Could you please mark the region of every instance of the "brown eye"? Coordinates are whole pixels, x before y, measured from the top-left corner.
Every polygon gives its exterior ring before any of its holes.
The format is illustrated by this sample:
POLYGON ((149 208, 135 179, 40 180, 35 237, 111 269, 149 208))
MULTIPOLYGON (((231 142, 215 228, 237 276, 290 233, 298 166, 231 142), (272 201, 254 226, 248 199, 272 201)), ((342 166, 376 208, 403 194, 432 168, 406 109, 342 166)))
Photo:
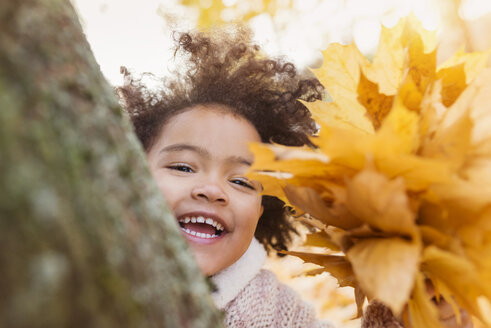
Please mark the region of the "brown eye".
POLYGON ((247 188, 253 190, 255 190, 254 186, 246 180, 242 179, 233 179, 229 181, 233 183, 247 188))
POLYGON ((181 164, 173 164, 175 165, 170 165, 166 167, 169 169, 174 170, 187 173, 194 173, 194 171, 189 165, 181 164))

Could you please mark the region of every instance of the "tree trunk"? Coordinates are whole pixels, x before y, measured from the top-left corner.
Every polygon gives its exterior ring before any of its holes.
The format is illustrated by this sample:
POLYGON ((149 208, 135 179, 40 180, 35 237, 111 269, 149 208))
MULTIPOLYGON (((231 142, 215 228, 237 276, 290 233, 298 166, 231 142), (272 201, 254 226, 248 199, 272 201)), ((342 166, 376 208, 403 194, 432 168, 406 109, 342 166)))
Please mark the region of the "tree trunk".
POLYGON ((68 0, 1 0, 0 9, 0 327, 221 327, 222 316, 212 305, 208 287, 198 270, 172 216, 166 208, 159 192, 149 174, 141 148, 110 87, 101 74, 82 31, 74 10, 68 0))

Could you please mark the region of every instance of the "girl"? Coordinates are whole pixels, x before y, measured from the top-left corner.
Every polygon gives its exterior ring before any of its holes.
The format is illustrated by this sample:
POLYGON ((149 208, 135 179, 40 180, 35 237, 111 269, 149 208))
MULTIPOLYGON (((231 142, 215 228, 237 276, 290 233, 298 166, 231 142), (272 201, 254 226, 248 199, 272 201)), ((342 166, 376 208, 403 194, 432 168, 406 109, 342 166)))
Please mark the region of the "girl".
MULTIPOLYGON (((312 101, 321 98, 322 88, 316 79, 299 76, 292 64, 266 58, 255 45, 250 45, 248 32, 240 30, 236 35, 214 33, 213 40, 204 34, 182 34, 176 38, 178 45, 176 54, 188 61, 187 69, 157 92, 151 91, 125 71, 125 85, 118 89, 147 155, 150 170, 175 217, 191 249, 202 272, 213 280, 218 289, 212 295, 217 307, 225 310, 226 325, 230 327, 330 327, 330 323, 317 321, 312 308, 301 301, 296 293, 278 281, 272 273, 261 269, 266 257, 266 251, 285 250, 295 230, 288 218, 288 210, 281 201, 273 197, 261 196, 261 184, 246 179, 245 174, 254 159, 247 146, 251 142, 273 142, 285 145, 312 145, 308 138, 315 130, 315 125, 308 111, 297 99, 312 101)), ((364 327, 399 327, 400 325, 385 307, 375 304, 369 310, 364 322, 364 327)))

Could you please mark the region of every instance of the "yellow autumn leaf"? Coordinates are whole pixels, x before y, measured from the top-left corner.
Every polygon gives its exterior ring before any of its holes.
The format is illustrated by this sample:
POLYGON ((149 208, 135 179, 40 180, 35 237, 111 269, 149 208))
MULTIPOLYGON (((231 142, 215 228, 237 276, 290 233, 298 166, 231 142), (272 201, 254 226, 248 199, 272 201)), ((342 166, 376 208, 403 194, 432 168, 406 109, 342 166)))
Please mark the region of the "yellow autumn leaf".
POLYGON ((408 307, 410 315, 410 327, 419 328, 443 328, 441 323, 438 318, 438 311, 434 303, 430 299, 427 293, 423 274, 418 273, 415 280, 415 283, 411 298, 408 303, 408 307))
POLYGON ((405 23, 405 27, 404 34, 402 38, 404 44, 408 45, 409 41, 410 41, 416 36, 421 39, 423 48, 421 49, 425 53, 430 53, 434 51, 437 45, 436 35, 435 31, 431 31, 424 28, 423 24, 421 22, 413 12, 406 17, 400 20, 399 24, 405 23))
POLYGON ((354 217, 346 208, 343 204, 336 204, 334 207, 327 204, 316 191, 309 187, 303 187, 289 185, 285 186, 284 191, 290 203, 298 207, 328 225, 344 228, 352 228, 360 225, 362 223, 354 217))
POLYGON ((347 251, 346 255, 352 266, 358 282, 360 286, 369 298, 375 298, 391 308, 396 315, 400 314, 409 297, 414 284, 414 280, 418 267, 421 249, 418 243, 412 242, 399 238, 387 238, 383 239, 362 239, 347 251))
POLYGON ((458 169, 466 159, 466 155, 470 149, 471 143, 472 132, 474 125, 474 121, 471 117, 471 113, 470 109, 463 101, 459 101, 445 111, 445 113, 441 118, 437 125, 433 128, 431 137, 427 138, 423 144, 420 151, 421 155, 430 158, 445 159, 454 169, 458 169))
POLYGON ((310 103, 304 102, 302 101, 312 114, 312 117, 321 125, 325 126, 338 127, 349 130, 351 129, 370 134, 373 133, 373 127, 371 123, 359 106, 349 107, 347 109, 343 107, 343 103, 333 102, 318 101, 310 103))
POLYGON ((350 262, 348 262, 344 256, 299 252, 287 251, 282 252, 282 253, 298 257, 306 262, 313 263, 323 267, 325 271, 329 272, 331 275, 337 279, 340 286, 343 287, 348 286, 355 287, 355 280, 352 268, 350 262))
POLYGON ((425 249, 423 254, 421 267, 422 271, 433 281, 437 281, 448 289, 450 294, 472 314, 477 317, 481 317, 479 306, 476 299, 486 291, 480 284, 479 276, 474 265, 463 257, 441 250, 434 246, 430 246, 425 249))
MULTIPOLYGON (((424 41, 421 35, 414 32, 414 27, 415 23, 408 18, 409 22, 406 22, 401 39, 402 44, 407 46, 407 53, 404 58, 404 67, 398 88, 397 97, 407 108, 415 112, 419 112, 421 103, 428 88, 435 78, 436 58, 436 47, 430 52, 426 54, 424 41)), ((421 26, 418 28, 422 30, 421 26)))
POLYGON ((287 198, 284 193, 283 189, 286 184, 283 178, 282 180, 278 174, 279 173, 269 172, 271 173, 265 172, 260 173, 252 172, 247 174, 248 179, 252 181, 260 181, 262 188, 262 195, 274 196, 278 198, 284 202, 288 205, 289 203, 287 198))
POLYGON ((434 132, 440 123, 443 117, 447 110, 447 107, 443 105, 441 92, 442 90, 442 81, 437 79, 427 90, 425 96, 422 101, 420 105, 420 109, 419 113, 420 118, 419 123, 420 140, 420 144, 424 145, 425 141, 429 138, 431 138, 434 132))
MULTIPOLYGON (((431 187, 431 192, 436 195, 439 201, 435 200, 437 202, 451 208, 455 211, 459 208, 463 211, 468 211, 475 212, 491 204, 491 185, 487 184, 482 184, 477 181, 474 182, 466 181, 455 176, 451 181, 443 184, 436 184, 431 187)), ((470 224, 473 220, 472 216, 466 218, 470 224)), ((456 219, 462 223, 463 219, 456 218, 456 219)))
POLYGON ((401 84, 398 95, 398 100, 408 109, 419 113, 421 106, 420 108, 422 102, 424 98, 424 93, 426 89, 422 91, 420 89, 416 83, 410 75, 407 75, 404 80, 401 84))
POLYGON ((477 76, 463 93, 452 107, 470 107, 471 116, 473 120, 474 128, 472 132, 472 144, 481 147, 480 143, 484 143, 491 139, 491 129, 488 128, 491 126, 491 110, 489 110, 489 106, 491 99, 491 68, 484 70, 477 76))
POLYGON ((485 298, 489 301, 490 300, 489 296, 491 293, 491 286, 489 282, 491 281, 491 258, 489 254, 491 254, 491 246, 489 242, 491 235, 489 230, 486 235, 487 243, 478 247, 471 246, 465 248, 466 254, 475 266, 477 269, 477 274, 479 277, 481 284, 481 286, 485 292, 483 296, 480 296, 485 298), (484 295, 488 295, 487 297, 484 295))
POLYGON ((302 244, 305 246, 319 247, 323 247, 328 248, 334 251, 340 251, 339 247, 336 243, 332 241, 329 235, 324 231, 319 232, 307 234, 305 242, 302 244))
MULTIPOLYGON (((353 270, 352 282, 357 292, 358 310, 365 296, 378 299, 400 314, 405 307, 404 320, 414 327, 439 327, 436 310, 425 289, 425 278, 431 278, 438 293, 456 309, 460 307, 483 319, 479 311, 478 300, 491 301, 491 154, 491 69, 484 68, 490 52, 468 54, 460 51, 437 69, 435 33, 426 31, 413 15, 401 20, 394 28, 383 28, 377 53, 371 63, 361 56, 355 46, 332 45, 322 53, 325 59, 322 67, 313 71, 331 96, 333 101, 303 102, 311 111, 320 128, 319 133, 310 140, 319 148, 301 150, 297 148, 290 151, 269 146, 271 153, 264 154, 260 165, 253 165, 253 172, 278 172, 291 175, 283 180, 283 197, 306 213, 303 218, 296 218, 318 230, 306 240, 306 244, 332 247, 324 255, 335 250, 344 253, 353 270), (312 159, 322 153, 328 160, 312 159)), ((319 262, 319 254, 305 261, 319 262)))
POLYGON ((336 244, 338 248, 340 248, 342 252, 346 252, 351 246, 352 248, 353 243, 351 239, 347 234, 347 231, 344 230, 340 228, 333 226, 327 226, 322 229, 329 237, 330 240, 336 244))
POLYGON ((325 268, 317 268, 309 270, 308 270, 304 272, 303 271, 303 275, 308 276, 315 276, 323 273, 328 272, 325 268))
POLYGON ((366 78, 365 74, 361 70, 357 91, 358 97, 358 101, 365 107, 366 112, 372 123, 374 128, 377 129, 381 126, 382 122, 388 114, 392 107, 394 99, 394 96, 388 96, 379 92, 379 88, 377 84, 373 82, 366 78))
POLYGON ((324 61, 322 68, 316 69, 312 69, 313 72, 324 87, 328 90, 330 95, 336 102, 338 98, 345 98, 352 99, 354 93, 357 89, 360 77, 360 72, 361 68, 369 64, 368 60, 364 57, 354 44, 344 45, 335 43, 330 45, 327 49, 322 52, 324 61))
POLYGON ((464 53, 462 49, 441 65, 438 69, 436 78, 443 81, 442 96, 443 102, 446 107, 451 106, 469 84, 485 69, 491 50, 484 52, 464 53))
POLYGON ((469 211, 464 207, 462 205, 458 199, 441 200, 438 196, 435 196, 436 200, 429 201, 423 200, 419 207, 418 218, 418 225, 423 227, 427 226, 432 227, 440 232, 449 236, 450 238, 445 248, 451 248, 458 253, 462 250, 461 240, 457 236, 457 232, 462 226, 471 224, 480 217, 476 214, 479 212, 469 211))
MULTIPOLYGON (((491 207, 488 207, 480 213, 476 215, 477 217, 473 222, 459 227, 458 232, 460 236, 464 243, 470 246, 479 248, 484 246, 485 247, 488 241, 491 237, 491 207)), ((491 261, 491 253, 489 253, 488 257, 491 261)))
MULTIPOLYGON (((308 160, 319 161, 323 163, 329 163, 329 158, 326 154, 321 152, 317 152, 313 149, 306 146, 300 147, 290 147, 274 144, 267 147, 274 152, 275 159, 287 161, 288 160, 308 160)), ((252 146, 254 147, 254 143, 252 146)))
POLYGON ((431 284, 434 286, 435 292, 435 297, 437 302, 444 301, 450 304, 452 308, 454 314, 456 318, 457 324, 461 325, 461 319, 462 320, 459 306, 455 300, 453 296, 453 294, 447 286, 439 280, 437 279, 433 279, 435 280, 431 280, 431 284))
POLYGON ((348 129, 324 125, 320 122, 320 132, 318 138, 313 139, 315 143, 319 147, 321 151, 329 155, 332 164, 336 164, 357 170, 364 167, 366 156, 364 153, 364 149, 372 147, 374 136, 355 129, 348 129))
POLYGON ((477 273, 480 276, 481 286, 485 291, 485 295, 491 295, 491 215, 491 207, 487 207, 483 212, 478 214, 478 218, 469 224, 459 227, 458 234, 462 241, 465 252, 470 261, 475 265, 477 273))
POLYGON ((465 76, 465 83, 468 84, 474 80, 486 66, 491 52, 491 49, 487 51, 481 52, 465 53, 462 46, 455 54, 444 62, 438 67, 438 71, 451 67, 459 66, 463 64, 465 76))
POLYGON ((382 26, 378 49, 371 65, 365 69, 365 73, 368 78, 379 85, 380 92, 390 96, 396 94, 403 73, 404 53, 404 47, 401 38, 405 23, 404 21, 400 21, 395 27, 389 28, 382 26))
POLYGON ((366 296, 362 289, 357 286, 355 288, 355 300, 357 307, 357 314, 355 318, 359 318, 362 317, 363 313, 363 306, 366 296))
POLYGON ((412 191, 419 192, 426 189, 435 184, 447 182, 450 179, 451 173, 449 164, 441 160, 425 158, 416 155, 408 154, 398 154, 395 156, 384 154, 375 158, 374 159, 374 163, 378 170, 390 178, 402 177, 405 181, 407 189, 412 191))
POLYGON ((452 238, 448 235, 435 228, 431 226, 423 225, 419 225, 418 228, 423 240, 424 244, 431 245, 435 245, 441 248, 445 249, 450 242, 452 238))
MULTIPOLYGON (((434 32, 427 31, 423 28, 421 23, 416 19, 414 15, 407 16, 407 18, 400 20, 398 24, 392 28, 382 27, 378 48, 372 64, 365 69, 366 76, 372 81, 378 84, 380 92, 386 95, 395 95, 398 89, 404 73, 404 63, 409 61, 405 56, 405 49, 409 47, 409 52, 413 51, 413 62, 416 66, 417 59, 414 58, 414 54, 417 50, 420 53, 432 53, 436 44, 434 32), (419 37, 420 42, 413 42, 419 37), (411 50, 412 46, 416 50, 411 50)), ((423 63, 424 67, 429 63, 423 63)))
POLYGON ((491 326, 491 302, 487 299, 483 297, 480 297, 478 300, 481 310, 482 314, 483 312, 483 317, 485 318, 484 325, 491 326))
POLYGON ((417 232, 415 222, 415 215, 410 208, 407 196, 405 190, 404 181, 400 178, 391 181, 386 177, 372 169, 368 168, 361 172, 348 182, 347 189, 347 205, 349 210, 360 220, 367 223, 372 226, 383 231, 406 236, 414 236, 417 232))
POLYGON ((283 179, 287 179, 293 175, 301 177, 316 174, 320 176, 329 175, 337 175, 345 171, 335 165, 325 165, 331 161, 328 156, 315 150, 304 147, 288 147, 276 145, 268 145, 257 143, 251 143, 248 147, 253 154, 255 159, 253 165, 249 168, 249 172, 259 171, 264 172, 275 172, 286 173, 283 175, 276 175, 283 179))
MULTIPOLYGON (((360 77, 360 72, 362 67, 368 64, 368 62, 354 45, 349 45, 331 44, 323 53, 324 63, 322 69, 312 69, 313 72, 329 93, 336 105, 323 105, 338 113, 339 117, 349 117, 349 122, 361 130, 370 133, 374 132, 371 122, 365 117, 366 109, 358 102, 356 93, 360 77), (341 107, 341 111, 335 109, 341 107)), ((316 107, 323 106, 319 101, 316 105, 307 104, 307 106, 314 114, 319 111, 316 107)))
POLYGON ((460 64, 455 66, 444 68, 438 71, 437 75, 437 79, 442 80, 442 101, 444 105, 448 107, 451 106, 464 90, 466 86, 466 79, 465 75, 464 64, 460 64))
MULTIPOLYGON (((411 79, 419 92, 422 96, 424 94, 427 88, 435 78, 436 72, 437 49, 434 45, 434 41, 429 41, 429 43, 433 43, 433 50, 427 53, 425 47, 428 48, 429 44, 425 44, 424 36, 414 32, 414 27, 413 25, 412 30, 408 31, 410 42, 408 49, 408 59, 407 77, 411 79)), ((434 33, 430 32, 424 32, 430 37, 434 36, 434 33)), ((414 106, 413 110, 417 110, 419 103, 414 103, 414 106)), ((419 26, 420 30, 423 30, 422 26, 419 26)), ((412 23, 414 26, 416 23, 412 23)))
POLYGON ((392 109, 384 121, 376 136, 376 142, 375 147, 377 152, 386 153, 402 153, 411 154, 419 147, 419 131, 418 116, 415 112, 407 110, 401 102, 396 100, 392 109))
MULTIPOLYGON (((351 176, 350 170, 361 170, 364 166, 368 154, 372 157, 378 169, 390 177, 404 175, 408 188, 421 190, 434 183, 441 183, 447 180, 449 176, 449 170, 448 163, 433 159, 416 156, 410 153, 419 145, 418 130, 418 118, 416 114, 406 109, 401 104, 396 104, 394 112, 390 114, 376 135, 368 135, 358 130, 327 126, 321 123, 321 130, 318 137, 312 140, 318 145, 321 151, 329 155, 331 165, 337 165, 346 169, 337 171, 351 176)), ((330 168, 334 166, 325 166, 330 168)))

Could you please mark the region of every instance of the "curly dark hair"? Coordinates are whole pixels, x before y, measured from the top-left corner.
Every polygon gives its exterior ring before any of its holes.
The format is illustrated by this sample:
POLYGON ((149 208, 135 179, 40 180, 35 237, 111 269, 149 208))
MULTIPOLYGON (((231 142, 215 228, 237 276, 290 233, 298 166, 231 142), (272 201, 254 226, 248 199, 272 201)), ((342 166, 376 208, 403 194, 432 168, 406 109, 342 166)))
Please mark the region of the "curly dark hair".
MULTIPOLYGON (((312 77, 298 74, 294 65, 281 59, 271 59, 261 52, 260 48, 251 42, 250 31, 239 27, 233 33, 217 30, 210 32, 174 33, 176 44, 175 57, 186 60, 186 72, 176 72, 171 80, 167 79, 161 80, 163 86, 157 91, 152 91, 143 83, 141 78, 136 78, 122 66, 122 72, 125 76, 125 84, 117 90, 131 119, 137 135, 146 151, 150 150, 165 123, 172 117, 197 104, 216 104, 223 105, 234 114, 245 118, 256 128, 263 142, 269 143, 273 142, 291 146, 312 145, 308 137, 317 129, 308 109, 298 100, 313 101, 321 98, 323 89, 319 81, 312 77)), ((295 230, 289 218, 290 211, 281 200, 271 196, 263 196, 262 202, 264 210, 254 235, 268 250, 286 250, 295 230)))

